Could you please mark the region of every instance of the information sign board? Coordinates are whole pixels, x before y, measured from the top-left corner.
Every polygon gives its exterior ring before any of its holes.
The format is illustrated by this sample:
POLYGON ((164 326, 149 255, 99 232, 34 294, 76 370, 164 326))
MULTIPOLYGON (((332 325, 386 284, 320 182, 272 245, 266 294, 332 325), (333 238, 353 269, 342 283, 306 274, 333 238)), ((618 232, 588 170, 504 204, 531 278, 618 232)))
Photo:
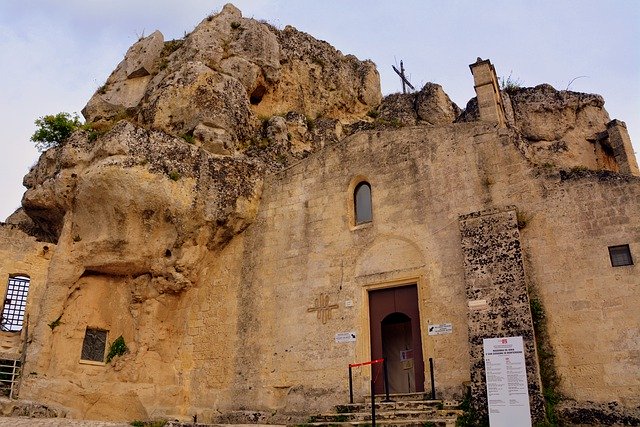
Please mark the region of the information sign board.
POLYGON ((490 427, 531 427, 531 419, 523 343, 522 337, 491 338, 483 340, 486 382, 490 427))

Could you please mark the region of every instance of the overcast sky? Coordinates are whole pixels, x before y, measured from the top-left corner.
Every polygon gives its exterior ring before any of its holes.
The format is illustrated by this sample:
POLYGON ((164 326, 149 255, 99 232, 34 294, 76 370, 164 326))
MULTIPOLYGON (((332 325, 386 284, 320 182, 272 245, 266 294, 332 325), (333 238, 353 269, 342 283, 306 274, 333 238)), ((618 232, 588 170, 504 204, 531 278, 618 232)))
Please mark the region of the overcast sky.
MULTIPOLYGON (((472 77, 467 66, 479 57, 492 59, 499 76, 511 76, 527 86, 549 83, 558 89, 566 89, 572 78, 571 90, 603 94, 610 117, 626 121, 636 150, 640 153, 640 2, 633 0, 535 0, 478 1, 474 0, 321 0, 236 0, 234 4, 243 11, 243 16, 265 19, 279 28, 291 25, 331 44, 344 53, 374 60, 381 75, 383 95, 399 91, 401 86, 391 67, 402 59, 414 86, 420 87, 427 82, 437 82, 462 109, 474 94, 472 77)), ((166 40, 182 37, 208 15, 220 9, 225 2, 192 0, 0 0, 0 52, 3 58, 0 70, 0 181, 0 221, 19 206, 23 191, 22 178, 39 157, 30 140, 36 118, 61 111, 78 112, 121 60, 128 47, 141 36, 160 29, 166 40)))

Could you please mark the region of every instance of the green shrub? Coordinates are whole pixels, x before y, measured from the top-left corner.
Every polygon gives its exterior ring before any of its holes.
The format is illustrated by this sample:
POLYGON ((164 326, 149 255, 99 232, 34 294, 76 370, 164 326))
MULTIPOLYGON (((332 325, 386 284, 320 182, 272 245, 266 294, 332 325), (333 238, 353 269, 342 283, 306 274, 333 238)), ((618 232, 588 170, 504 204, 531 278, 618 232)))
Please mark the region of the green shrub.
POLYGON ((194 144, 195 143, 195 139, 193 135, 188 133, 181 135, 181 138, 190 144, 194 144))
POLYGON ((500 90, 510 93, 516 92, 518 89, 522 88, 523 82, 518 78, 513 78, 511 74, 507 78, 501 77, 499 78, 500 90))
POLYGON ((128 348, 126 344, 122 335, 120 335, 110 346, 108 354, 106 359, 106 363, 109 363, 114 357, 123 355, 128 352, 128 348))
POLYGON ((55 115, 46 115, 35 120, 36 130, 30 139, 35 145, 37 149, 41 152, 58 145, 68 138, 74 131, 82 127, 82 124, 77 114, 72 115, 66 112, 62 112, 55 115))
POLYGON ((61 322, 62 314, 60 316, 48 324, 52 331, 58 326, 63 322, 61 322))

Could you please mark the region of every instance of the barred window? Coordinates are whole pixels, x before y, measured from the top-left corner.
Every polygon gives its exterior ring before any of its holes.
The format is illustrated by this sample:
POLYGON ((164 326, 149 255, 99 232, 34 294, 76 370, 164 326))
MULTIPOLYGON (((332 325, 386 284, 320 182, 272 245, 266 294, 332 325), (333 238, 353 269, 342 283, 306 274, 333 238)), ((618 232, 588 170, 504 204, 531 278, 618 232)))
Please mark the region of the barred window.
POLYGON ((608 247, 611 263, 613 267, 633 265, 633 261, 631 255, 630 248, 628 244, 623 245, 613 246, 608 247))
POLYGON ((91 328, 86 328, 82 349, 81 359, 91 361, 104 362, 105 353, 107 338, 107 331, 99 329, 91 328))
POLYGON ((21 331, 23 325, 29 288, 30 280, 29 276, 16 276, 9 278, 0 323, 0 330, 14 332, 21 331))

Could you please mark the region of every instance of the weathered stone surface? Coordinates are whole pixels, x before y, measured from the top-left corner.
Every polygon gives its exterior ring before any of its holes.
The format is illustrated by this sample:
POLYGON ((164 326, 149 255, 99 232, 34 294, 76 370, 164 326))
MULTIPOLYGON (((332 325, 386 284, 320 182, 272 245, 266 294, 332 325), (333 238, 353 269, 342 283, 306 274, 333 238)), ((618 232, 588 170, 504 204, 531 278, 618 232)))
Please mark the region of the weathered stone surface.
POLYGON ((451 101, 440 85, 432 83, 427 83, 416 95, 416 107, 417 117, 420 122, 425 122, 432 125, 444 125, 452 123, 457 118, 461 111, 457 105, 451 101))
POLYGON ((558 91, 548 84, 544 84, 531 88, 513 89, 509 95, 513 110, 515 125, 531 149, 532 159, 538 163, 552 163, 560 167, 582 166, 597 169, 598 165, 593 154, 598 135, 606 130, 606 125, 610 120, 608 114, 604 109, 604 101, 601 96, 567 91, 558 91))
POLYGON ((173 72, 167 74, 163 80, 163 86, 148 95, 142 107, 141 115, 143 123, 148 123, 153 129, 160 129, 170 134, 179 135, 190 133, 200 124, 224 130, 235 144, 229 148, 233 150, 238 140, 245 140, 250 137, 252 115, 245 89, 237 79, 215 71, 198 61, 189 61, 173 72))
POLYGON ((578 402, 570 400, 565 400, 559 403, 557 410, 559 420, 567 425, 586 425, 627 426, 640 425, 640 408, 631 409, 622 407, 618 402, 612 401, 607 403, 583 402, 578 402))
POLYGON ((153 259, 152 253, 162 254, 167 248, 179 246, 199 235, 207 234, 206 244, 213 247, 226 243, 231 236, 228 231, 242 229, 251 222, 260 189, 260 167, 247 160, 215 157, 181 139, 156 131, 150 132, 124 121, 92 145, 83 133, 78 133, 66 144, 48 151, 24 179, 28 188, 23 198, 24 209, 44 230, 59 239, 65 227, 66 238, 78 240, 74 253, 94 264, 106 256, 113 256, 113 262, 121 263, 128 268, 149 270, 147 259, 153 259), (146 239, 157 232, 156 248, 147 245, 146 239), (133 228, 139 230, 142 238, 137 244, 130 240, 140 233, 132 233, 133 228), (231 217, 242 222, 244 217, 248 222, 244 225, 227 223, 231 217), (83 239, 89 243, 86 247, 89 253, 82 255, 83 239), (204 223, 211 223, 213 228, 200 229, 204 223), (130 192, 130 188, 137 188, 135 193, 130 192), (130 255, 138 261, 129 260, 130 255))
POLYGON ((183 40, 166 42, 162 48, 162 35, 157 32, 133 45, 122 62, 88 103, 83 112, 87 120, 103 127, 126 115, 141 124, 179 136, 186 134, 196 136, 216 154, 232 154, 248 144, 260 131, 258 118, 294 112, 313 119, 324 117, 349 122, 361 118, 381 101, 379 76, 373 63, 344 55, 329 45, 291 27, 280 31, 267 24, 243 17, 238 9, 227 4, 220 13, 206 18, 183 40), (204 136, 202 125, 217 129, 204 136))
POLYGON ((456 120, 461 111, 457 105, 451 101, 440 85, 432 83, 427 83, 419 92, 406 94, 393 94, 385 97, 379 109, 379 116, 381 120, 392 124, 407 125, 423 124, 438 125, 444 125, 452 123, 456 120))
POLYGON ((496 209, 464 215, 460 219, 461 242, 463 251, 466 288, 469 309, 469 339, 471 350, 471 380, 472 404, 480 417, 488 419, 488 406, 483 349, 483 339, 499 337, 522 337, 525 349, 525 357, 531 413, 533 422, 542 422, 545 418, 545 412, 536 353, 535 339, 526 284, 517 217, 515 208, 511 207, 502 211, 496 209), (473 310, 474 303, 481 302, 485 305, 473 310))
POLYGON ((132 46, 125 55, 124 66, 124 71, 127 79, 132 79, 138 77, 143 77, 149 75, 153 72, 155 63, 159 57, 164 46, 164 36, 157 30, 150 35, 150 36, 143 38, 132 46))
POLYGON ((116 68, 104 84, 97 91, 82 111, 83 115, 90 121, 99 125, 116 117, 123 114, 129 109, 137 106, 143 97, 151 78, 151 73, 156 72, 157 63, 164 46, 164 37, 158 30, 149 36, 141 39, 128 49, 123 60, 116 68))

